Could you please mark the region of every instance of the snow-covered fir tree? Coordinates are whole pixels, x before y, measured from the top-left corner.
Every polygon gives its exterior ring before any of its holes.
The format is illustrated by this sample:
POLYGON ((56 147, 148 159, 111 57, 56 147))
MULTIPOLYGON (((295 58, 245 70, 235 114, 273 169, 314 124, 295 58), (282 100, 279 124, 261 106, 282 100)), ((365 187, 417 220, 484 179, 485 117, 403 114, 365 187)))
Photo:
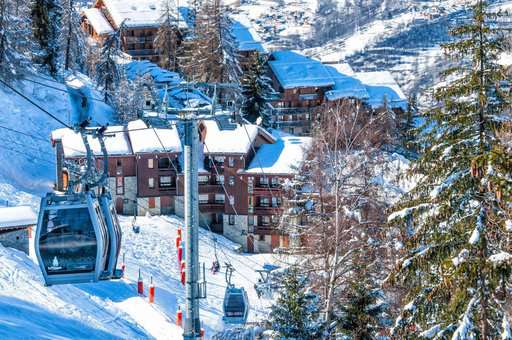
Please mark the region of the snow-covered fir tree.
POLYGON ((447 55, 457 60, 458 65, 445 71, 446 81, 443 86, 435 90, 436 107, 427 114, 423 144, 426 149, 412 170, 422 178, 414 190, 403 199, 389 219, 401 227, 407 252, 387 281, 404 287, 409 292, 394 330, 394 335, 401 338, 418 337, 464 339, 498 339, 505 331, 505 325, 510 324, 510 297, 512 265, 511 229, 507 227, 506 209, 510 202, 512 186, 511 173, 512 165, 510 156, 496 135, 496 130, 509 116, 510 100, 508 93, 508 81, 504 69, 495 62, 505 49, 505 32, 499 29, 503 16, 493 11, 485 1, 478 1, 472 8, 472 19, 452 29, 453 41, 443 46, 447 55))
POLYGON ((241 79, 242 87, 242 93, 244 97, 244 102, 242 108, 243 113, 249 121, 254 122, 260 117, 264 118, 263 123, 264 126, 270 126, 271 113, 267 117, 265 114, 268 107, 268 99, 277 94, 274 90, 271 84, 271 80, 267 75, 266 57, 259 54, 252 54, 250 58, 247 62, 248 66, 241 79))
POLYGON ((366 270, 365 264, 361 264, 358 268, 355 269, 356 275, 353 276, 347 287, 346 293, 340 301, 340 310, 337 325, 337 333, 344 338, 357 340, 362 339, 368 340, 377 339, 384 334, 384 330, 390 325, 391 321, 388 311, 388 305, 383 291, 372 278, 371 272, 366 270))
POLYGON ((46 67, 51 75, 57 75, 59 68, 60 43, 59 45, 61 26, 61 22, 63 9, 58 0, 33 0, 32 5, 32 14, 33 34, 39 46, 39 51, 34 53, 35 61, 40 64, 46 67))
POLYGON ((84 36, 80 22, 80 16, 77 10, 75 0, 61 0, 62 16, 61 21, 60 42, 60 50, 63 55, 62 57, 63 61, 63 67, 65 71, 71 68, 76 68, 74 67, 82 68, 85 62, 84 58, 85 48, 84 36))
POLYGON ((162 14, 160 20, 160 25, 155 38, 154 44, 160 56, 160 66, 169 70, 176 71, 177 69, 177 55, 178 43, 180 39, 180 35, 175 17, 173 14, 173 7, 170 0, 165 0, 162 4, 162 14))
POLYGON ((29 65, 29 53, 33 44, 32 40, 31 21, 31 10, 28 3, 22 0, 0 0, 0 77, 4 80, 10 80, 20 75, 29 65))
POLYGON ((97 83, 103 87, 104 97, 104 101, 108 103, 113 101, 113 94, 115 91, 115 86, 119 79, 120 75, 119 67, 117 62, 121 53, 120 48, 120 37, 122 28, 119 28, 115 33, 108 36, 101 49, 101 52, 99 57, 99 61, 96 67, 97 83))
POLYGON ((308 288, 308 278, 296 265, 288 268, 280 284, 280 294, 276 302, 271 308, 270 319, 271 327, 277 334, 279 338, 288 339, 312 340, 321 338, 323 325, 321 320, 318 302, 319 297, 308 288))

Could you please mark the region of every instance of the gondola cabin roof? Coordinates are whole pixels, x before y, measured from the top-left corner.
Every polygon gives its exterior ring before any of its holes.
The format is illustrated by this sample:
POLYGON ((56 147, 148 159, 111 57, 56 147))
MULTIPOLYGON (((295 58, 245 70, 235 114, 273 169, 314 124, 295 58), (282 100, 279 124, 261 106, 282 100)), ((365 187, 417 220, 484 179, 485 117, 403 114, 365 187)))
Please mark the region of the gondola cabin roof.
POLYGON ((0 208, 0 229, 7 229, 19 227, 30 226, 37 224, 37 216, 30 206, 15 206, 13 207, 4 207, 0 208))

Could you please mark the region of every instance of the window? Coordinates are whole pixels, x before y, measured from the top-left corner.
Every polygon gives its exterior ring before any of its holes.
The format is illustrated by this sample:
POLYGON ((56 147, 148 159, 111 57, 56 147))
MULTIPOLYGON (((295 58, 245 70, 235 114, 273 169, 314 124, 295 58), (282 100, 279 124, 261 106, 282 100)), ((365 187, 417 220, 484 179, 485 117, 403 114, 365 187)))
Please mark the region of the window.
POLYGON ((235 223, 235 215, 228 215, 228 221, 229 225, 234 225, 235 223))
POLYGON ((159 179, 159 186, 162 187, 171 187, 172 185, 172 180, 171 176, 161 176, 159 179))
POLYGON ((158 168, 161 169, 167 169, 171 167, 171 163, 169 158, 167 157, 163 157, 158 159, 158 168))
POLYGON ((278 224, 280 219, 279 220, 279 216, 277 215, 272 215, 271 219, 273 224, 278 224))
POLYGON ((200 175, 199 177, 198 175, 198 180, 199 184, 207 184, 209 180, 209 177, 204 175, 200 175))
POLYGON ((265 241, 265 235, 263 234, 259 234, 258 240, 261 241, 265 241))
POLYGON ((264 225, 269 225, 270 223, 270 217, 268 216, 261 216, 261 224, 264 225))
POLYGON ((248 218, 248 225, 250 226, 254 225, 254 215, 249 215, 248 218))
POLYGON ((229 176, 229 184, 230 186, 234 186, 235 184, 235 180, 234 176, 229 176))
POLYGON ((202 204, 207 204, 209 201, 209 195, 207 194, 199 194, 199 203, 202 204))
POLYGON ((149 160, 148 158, 148 167, 149 169, 153 169, 154 167, 154 161, 151 157, 149 160))
POLYGON ((218 164, 223 164, 225 159, 225 157, 221 156, 215 156, 214 158, 214 162, 218 164))
POLYGON ((223 185, 224 183, 224 175, 216 175, 216 183, 219 184, 223 185))
POLYGON ((225 195, 223 194, 215 194, 215 203, 216 203, 220 204, 218 203, 224 204, 225 200, 225 195))
POLYGON ((267 186, 269 182, 268 177, 260 177, 259 181, 260 185, 265 186, 267 186))
POLYGON ((234 167, 234 159, 233 157, 229 157, 228 160, 228 166, 230 167, 234 167))
POLYGON ((230 195, 229 197, 229 201, 230 205, 234 205, 235 202, 234 197, 235 196, 230 195))
POLYGON ((148 208, 150 209, 154 209, 156 206, 155 197, 150 197, 148 200, 148 208))
POLYGON ((271 179, 271 183, 272 187, 277 187, 279 184, 279 178, 277 177, 272 177, 271 179))
POLYGON ((116 177, 116 194, 119 195, 123 195, 124 193, 124 178, 122 177, 116 177))
POLYGON ((150 177, 152 178, 148 178, 148 187, 150 188, 154 188, 154 178, 150 177))
POLYGON ((274 197, 272 197, 272 207, 276 207, 280 206, 281 201, 280 198, 274 197))
POLYGON ((253 185, 254 187, 253 181, 253 177, 248 177, 247 183, 248 185, 248 192, 249 194, 253 193, 253 185))
POLYGON ((269 198, 265 197, 260 197, 259 202, 261 207, 269 207, 269 198))

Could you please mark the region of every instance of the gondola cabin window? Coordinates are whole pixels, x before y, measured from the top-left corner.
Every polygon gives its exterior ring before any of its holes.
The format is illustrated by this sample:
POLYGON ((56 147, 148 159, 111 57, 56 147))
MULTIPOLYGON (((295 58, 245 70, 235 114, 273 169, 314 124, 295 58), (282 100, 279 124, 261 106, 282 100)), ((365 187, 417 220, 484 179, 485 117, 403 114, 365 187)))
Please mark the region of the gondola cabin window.
POLYGON ((87 206, 80 209, 68 209, 48 210, 43 214, 44 221, 39 240, 41 257, 48 274, 64 274, 73 273, 90 272, 95 270, 97 247, 97 242, 94 229, 87 206))

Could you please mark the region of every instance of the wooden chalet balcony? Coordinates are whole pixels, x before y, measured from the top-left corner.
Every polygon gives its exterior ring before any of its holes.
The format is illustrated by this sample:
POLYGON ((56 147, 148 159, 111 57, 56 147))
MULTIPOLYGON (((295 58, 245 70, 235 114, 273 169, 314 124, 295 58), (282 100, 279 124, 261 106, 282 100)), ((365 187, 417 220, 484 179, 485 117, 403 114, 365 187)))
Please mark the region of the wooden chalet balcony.
POLYGON ((134 49, 132 50, 127 50, 126 52, 131 55, 134 56, 142 56, 157 55, 157 52, 153 49, 134 49))
POLYGON ((277 205, 274 206, 270 205, 260 204, 255 206, 254 207, 254 214, 257 215, 271 215, 280 214, 282 210, 281 206, 277 205))
POLYGON ((312 113, 318 108, 316 107, 285 107, 279 108, 281 107, 275 107, 272 105, 270 105, 272 114, 277 115, 290 115, 305 114, 312 113))
POLYGON ((131 43, 129 44, 140 43, 153 42, 155 38, 155 36, 138 37, 134 36, 125 36, 124 39, 125 43, 131 43))
POLYGON ((255 234, 262 235, 277 234, 281 234, 281 233, 277 227, 278 226, 270 224, 268 225, 263 225, 253 226, 253 233, 255 234))
POLYGON ((199 207, 200 211, 204 213, 213 212, 221 212, 224 210, 224 206, 225 206, 224 202, 216 201, 207 201, 209 202, 200 201, 199 203, 199 207))
POLYGON ((253 191, 257 193, 262 193, 271 191, 272 193, 277 192, 281 190, 281 185, 279 184, 273 184, 275 185, 269 184, 255 184, 253 188, 253 191))

